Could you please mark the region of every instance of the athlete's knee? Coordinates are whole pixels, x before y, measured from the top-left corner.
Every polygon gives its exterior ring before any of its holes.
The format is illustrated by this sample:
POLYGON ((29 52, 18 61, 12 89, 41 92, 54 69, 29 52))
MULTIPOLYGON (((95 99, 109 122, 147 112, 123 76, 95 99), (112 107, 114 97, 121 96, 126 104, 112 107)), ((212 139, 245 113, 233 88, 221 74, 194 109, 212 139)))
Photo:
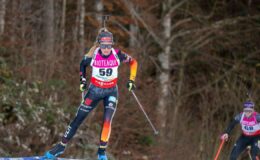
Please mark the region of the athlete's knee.
POLYGON ((110 96, 108 99, 109 102, 112 102, 116 104, 117 102, 117 97, 113 96, 110 96))
POLYGON ((113 96, 110 96, 108 100, 108 104, 104 107, 107 109, 115 110, 117 105, 117 98, 113 96))
POLYGON ((230 160, 237 160, 237 159, 239 155, 240 154, 239 149, 236 143, 233 148, 230 156, 230 160))

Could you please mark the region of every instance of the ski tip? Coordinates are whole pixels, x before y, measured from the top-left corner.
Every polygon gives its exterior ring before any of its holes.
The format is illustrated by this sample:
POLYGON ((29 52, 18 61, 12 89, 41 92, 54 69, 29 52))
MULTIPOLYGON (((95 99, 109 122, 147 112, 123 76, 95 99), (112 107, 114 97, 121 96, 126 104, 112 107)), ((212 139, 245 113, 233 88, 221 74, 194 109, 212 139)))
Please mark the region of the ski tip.
MULTIPOLYGON (((44 156, 34 156, 32 157, 0 157, 0 160, 52 160, 54 159, 49 159, 44 156)), ((83 160, 85 159, 80 159, 66 158, 58 158, 58 157, 54 160, 83 160)))
POLYGON ((0 160, 42 160, 45 158, 41 156, 34 156, 32 157, 0 157, 0 160))

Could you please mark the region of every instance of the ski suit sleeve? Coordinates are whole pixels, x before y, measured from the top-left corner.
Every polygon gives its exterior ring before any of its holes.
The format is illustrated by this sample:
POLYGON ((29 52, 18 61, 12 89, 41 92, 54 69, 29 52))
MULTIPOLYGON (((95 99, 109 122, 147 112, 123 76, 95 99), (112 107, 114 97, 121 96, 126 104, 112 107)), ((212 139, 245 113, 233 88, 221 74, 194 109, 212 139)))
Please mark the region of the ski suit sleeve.
POLYGON ((256 118, 258 123, 260 123, 260 114, 258 113, 257 112, 256 118))
POLYGON ((94 52, 98 46, 97 42, 96 44, 95 42, 92 47, 88 49, 87 48, 84 56, 80 64, 80 78, 86 78, 86 67, 90 65, 94 52))
POLYGON ((137 70, 137 68, 138 64, 136 60, 126 53, 123 53, 120 49, 118 52, 118 57, 120 60, 120 62, 127 63, 131 64, 130 65, 130 75, 129 80, 135 81, 137 70))
POLYGON ((92 58, 93 57, 87 57, 89 56, 85 55, 82 60, 80 64, 80 77, 82 78, 86 78, 86 67, 90 65, 92 58))
POLYGON ((237 115, 236 115, 233 120, 228 126, 225 131, 225 133, 227 133, 229 135, 235 126, 240 122, 242 115, 242 113, 241 113, 237 115))

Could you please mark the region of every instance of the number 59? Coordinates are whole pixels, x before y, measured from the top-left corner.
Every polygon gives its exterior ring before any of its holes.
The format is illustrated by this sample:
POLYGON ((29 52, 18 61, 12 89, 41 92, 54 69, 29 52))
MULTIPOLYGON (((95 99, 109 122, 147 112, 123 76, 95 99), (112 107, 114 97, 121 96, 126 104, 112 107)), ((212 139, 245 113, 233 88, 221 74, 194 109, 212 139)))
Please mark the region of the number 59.
POLYGON ((106 76, 104 75, 108 76, 111 76, 112 75, 112 71, 114 71, 110 68, 106 69, 102 68, 103 69, 99 69, 99 74, 102 76, 106 76))

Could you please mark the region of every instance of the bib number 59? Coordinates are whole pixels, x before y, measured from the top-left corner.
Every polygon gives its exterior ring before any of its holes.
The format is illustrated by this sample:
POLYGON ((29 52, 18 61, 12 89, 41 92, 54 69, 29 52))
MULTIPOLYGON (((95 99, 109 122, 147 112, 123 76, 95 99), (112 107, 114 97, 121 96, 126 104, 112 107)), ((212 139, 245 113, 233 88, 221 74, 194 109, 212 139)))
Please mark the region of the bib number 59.
POLYGON ((112 74, 112 69, 110 68, 106 69, 102 68, 103 69, 99 69, 99 74, 102 76, 111 76, 112 74))

